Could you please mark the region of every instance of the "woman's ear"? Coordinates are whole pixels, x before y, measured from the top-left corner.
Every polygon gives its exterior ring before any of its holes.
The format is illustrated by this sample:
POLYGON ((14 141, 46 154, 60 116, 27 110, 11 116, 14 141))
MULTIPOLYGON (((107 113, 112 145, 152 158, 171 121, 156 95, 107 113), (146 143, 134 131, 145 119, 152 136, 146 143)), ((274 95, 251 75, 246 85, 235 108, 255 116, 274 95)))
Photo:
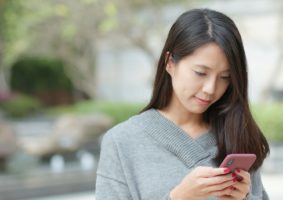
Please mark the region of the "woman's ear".
POLYGON ((167 60, 166 67, 166 71, 172 76, 174 72, 175 68, 175 62, 173 58, 171 53, 168 51, 167 50, 165 57, 165 63, 167 60))

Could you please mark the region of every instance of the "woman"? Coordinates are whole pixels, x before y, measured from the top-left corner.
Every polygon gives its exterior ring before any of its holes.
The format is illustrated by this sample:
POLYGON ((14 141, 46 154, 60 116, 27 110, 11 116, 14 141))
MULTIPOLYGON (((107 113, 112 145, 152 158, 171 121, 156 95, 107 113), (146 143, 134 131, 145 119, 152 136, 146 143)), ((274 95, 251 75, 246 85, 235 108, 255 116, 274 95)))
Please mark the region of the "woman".
POLYGON ((109 130, 103 139, 101 155, 97 172, 96 195, 97 200, 117 199, 152 200, 178 199, 183 200, 206 199, 231 199, 235 200, 250 199, 269 199, 262 184, 259 170, 269 151, 268 143, 252 117, 248 102, 248 83, 246 59, 241 37, 233 21, 222 13, 207 9, 194 9, 181 15, 173 25, 170 31, 159 60, 152 97, 149 103, 141 113, 109 130), (225 168, 218 167, 226 155, 233 153, 254 153, 258 157, 250 172, 239 169, 232 173, 225 168), (238 180, 234 176, 241 176, 243 180, 238 180))

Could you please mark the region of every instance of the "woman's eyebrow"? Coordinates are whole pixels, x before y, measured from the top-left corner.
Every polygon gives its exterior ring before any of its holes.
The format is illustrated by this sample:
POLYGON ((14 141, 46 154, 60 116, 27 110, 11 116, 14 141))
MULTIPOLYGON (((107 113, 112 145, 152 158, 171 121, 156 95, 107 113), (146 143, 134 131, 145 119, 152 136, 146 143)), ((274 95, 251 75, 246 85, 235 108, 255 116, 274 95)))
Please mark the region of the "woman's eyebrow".
MULTIPOLYGON (((206 69, 211 70, 211 67, 208 66, 203 64, 195 64, 196 66, 201 67, 206 69)), ((227 70, 223 70, 222 72, 230 72, 230 71, 228 68, 227 70)))
POLYGON ((195 64, 196 66, 201 67, 208 69, 212 69, 211 68, 205 65, 201 64, 195 64))

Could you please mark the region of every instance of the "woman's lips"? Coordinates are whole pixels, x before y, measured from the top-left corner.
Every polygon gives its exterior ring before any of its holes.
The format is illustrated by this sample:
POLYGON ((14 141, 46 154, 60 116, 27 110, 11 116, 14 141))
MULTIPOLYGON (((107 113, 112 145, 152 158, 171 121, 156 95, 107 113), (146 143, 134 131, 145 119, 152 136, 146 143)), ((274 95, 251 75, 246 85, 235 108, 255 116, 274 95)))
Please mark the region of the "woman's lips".
POLYGON ((211 100, 206 100, 196 97, 197 102, 202 105, 209 105, 211 102, 211 100))

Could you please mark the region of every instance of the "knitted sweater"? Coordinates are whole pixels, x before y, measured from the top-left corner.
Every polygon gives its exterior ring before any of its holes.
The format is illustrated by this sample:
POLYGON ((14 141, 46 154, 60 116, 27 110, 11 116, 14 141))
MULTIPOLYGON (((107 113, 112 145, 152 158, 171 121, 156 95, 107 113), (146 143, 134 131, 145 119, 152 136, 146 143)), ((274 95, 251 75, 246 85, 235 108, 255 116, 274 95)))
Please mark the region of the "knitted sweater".
MULTIPOLYGON (((155 109, 151 109, 133 117, 109 130, 104 136, 102 142, 101 151, 96 181, 96 200, 165 200, 169 199, 169 194, 172 189, 181 182, 184 177, 194 168, 198 166, 210 166, 217 167, 213 160, 217 152, 216 141, 212 133, 206 133, 195 139, 192 138, 172 122, 163 116, 155 109)), ((252 186, 248 198, 250 200, 269 200, 262 184, 259 171, 255 171, 251 176, 252 186)), ((216 197, 211 197, 207 200, 212 200, 217 199, 216 197)))

